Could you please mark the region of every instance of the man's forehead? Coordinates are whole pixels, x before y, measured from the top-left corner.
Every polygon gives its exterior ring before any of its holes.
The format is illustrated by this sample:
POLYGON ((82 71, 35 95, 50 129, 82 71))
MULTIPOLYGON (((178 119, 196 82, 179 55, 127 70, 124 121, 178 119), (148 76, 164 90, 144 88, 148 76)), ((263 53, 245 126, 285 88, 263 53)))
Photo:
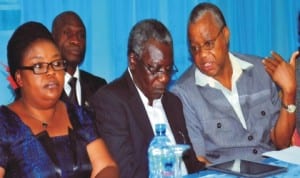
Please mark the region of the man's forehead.
POLYGON ((220 28, 214 17, 213 17, 211 13, 207 13, 204 15, 196 21, 190 24, 188 28, 189 37, 190 36, 197 34, 201 36, 206 39, 208 39, 212 37, 212 35, 215 35, 220 28), (191 35, 192 33, 193 35, 191 35))
POLYGON ((61 27, 64 27, 68 26, 73 27, 80 28, 84 29, 83 25, 79 22, 77 21, 64 21, 61 25, 61 27))
POLYGON ((82 21, 76 17, 74 16, 69 15, 64 17, 61 20, 60 25, 61 27, 68 26, 73 26, 79 28, 84 28, 84 25, 82 21))

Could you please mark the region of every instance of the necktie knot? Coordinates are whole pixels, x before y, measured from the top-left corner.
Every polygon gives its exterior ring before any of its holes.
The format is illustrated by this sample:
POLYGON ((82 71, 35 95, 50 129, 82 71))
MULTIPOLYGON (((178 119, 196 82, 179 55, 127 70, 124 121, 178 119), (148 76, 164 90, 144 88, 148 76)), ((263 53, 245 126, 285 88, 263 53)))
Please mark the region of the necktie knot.
POLYGON ((70 96, 69 94, 70 101, 74 104, 78 105, 78 103, 76 91, 76 83, 77 79, 76 77, 72 77, 69 81, 70 82, 68 82, 71 87, 70 96))

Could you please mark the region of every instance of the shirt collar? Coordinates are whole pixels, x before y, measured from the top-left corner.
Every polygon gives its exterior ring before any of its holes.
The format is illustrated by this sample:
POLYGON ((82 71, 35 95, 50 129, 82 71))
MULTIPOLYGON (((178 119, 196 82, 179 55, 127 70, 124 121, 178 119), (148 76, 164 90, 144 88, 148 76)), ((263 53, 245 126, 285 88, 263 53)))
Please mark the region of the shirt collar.
MULTIPOLYGON (((233 69, 232 82, 235 82, 239 77, 242 73, 242 70, 245 70, 253 66, 251 63, 244 61, 241 59, 235 56, 231 53, 229 53, 229 58, 233 69)), ((211 77, 204 74, 197 68, 196 67, 195 74, 195 84, 201 86, 210 85, 208 86, 214 87, 219 83, 218 81, 211 77)))

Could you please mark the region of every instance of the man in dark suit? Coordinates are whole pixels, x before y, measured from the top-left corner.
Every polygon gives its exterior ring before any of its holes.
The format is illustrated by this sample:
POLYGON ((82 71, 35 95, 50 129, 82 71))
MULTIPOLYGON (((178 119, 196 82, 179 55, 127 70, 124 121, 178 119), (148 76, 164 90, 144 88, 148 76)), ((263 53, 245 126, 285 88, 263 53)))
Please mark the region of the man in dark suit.
POLYGON ((62 58, 68 62, 65 78, 65 84, 64 91, 61 98, 65 99, 70 98, 72 102, 81 105, 85 107, 89 107, 88 98, 101 87, 106 84, 106 81, 102 78, 93 75, 85 71, 79 69, 79 65, 83 62, 85 54, 86 44, 86 30, 84 25, 80 17, 75 13, 71 11, 66 11, 56 16, 53 22, 52 27, 52 32, 54 39, 58 46, 62 56, 62 58), (74 82, 74 86, 76 90, 72 91, 73 90, 70 82, 73 78, 74 82))
MULTIPOLYGON (((100 134, 106 142, 108 147, 119 166, 122 178, 147 178, 149 173, 148 166, 147 150, 151 140, 154 136, 154 126, 158 123, 163 123, 167 124, 167 129, 166 134, 174 144, 185 143, 191 145, 188 135, 182 109, 182 105, 179 99, 174 95, 166 90, 168 84, 172 75, 176 70, 173 60, 173 44, 171 36, 166 27, 158 21, 149 19, 137 23, 130 32, 127 55, 128 55, 128 68, 122 76, 111 83, 100 89, 96 93, 92 98, 91 104, 96 112, 96 122, 97 128, 100 134)), ((203 168, 203 164, 197 160, 193 148, 187 151, 184 157, 186 172, 190 173, 198 171, 203 168)))

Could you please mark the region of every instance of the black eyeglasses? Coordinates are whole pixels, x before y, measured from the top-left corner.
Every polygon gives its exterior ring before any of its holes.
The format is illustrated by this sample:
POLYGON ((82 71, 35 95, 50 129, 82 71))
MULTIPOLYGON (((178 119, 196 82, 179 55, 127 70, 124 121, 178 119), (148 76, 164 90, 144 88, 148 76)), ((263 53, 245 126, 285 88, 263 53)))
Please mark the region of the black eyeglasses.
POLYGON ((177 71, 178 73, 178 70, 175 64, 171 66, 165 68, 161 67, 156 67, 149 64, 145 64, 143 60, 140 60, 143 65, 145 68, 146 69, 152 74, 150 75, 156 76, 166 73, 168 75, 172 75, 176 73, 177 71))
POLYGON ((203 50, 207 50, 207 51, 211 50, 215 47, 215 43, 218 38, 220 35, 224 27, 223 25, 221 28, 214 39, 210 40, 208 40, 204 42, 200 45, 191 45, 190 49, 192 53, 196 53, 200 51, 201 49, 203 50))
POLYGON ((56 60, 49 63, 42 63, 42 62, 34 64, 31 66, 20 66, 19 69, 24 70, 32 70, 34 74, 43 74, 48 72, 49 65, 50 66, 51 66, 53 70, 57 71, 66 69, 67 63, 65 60, 56 60))

